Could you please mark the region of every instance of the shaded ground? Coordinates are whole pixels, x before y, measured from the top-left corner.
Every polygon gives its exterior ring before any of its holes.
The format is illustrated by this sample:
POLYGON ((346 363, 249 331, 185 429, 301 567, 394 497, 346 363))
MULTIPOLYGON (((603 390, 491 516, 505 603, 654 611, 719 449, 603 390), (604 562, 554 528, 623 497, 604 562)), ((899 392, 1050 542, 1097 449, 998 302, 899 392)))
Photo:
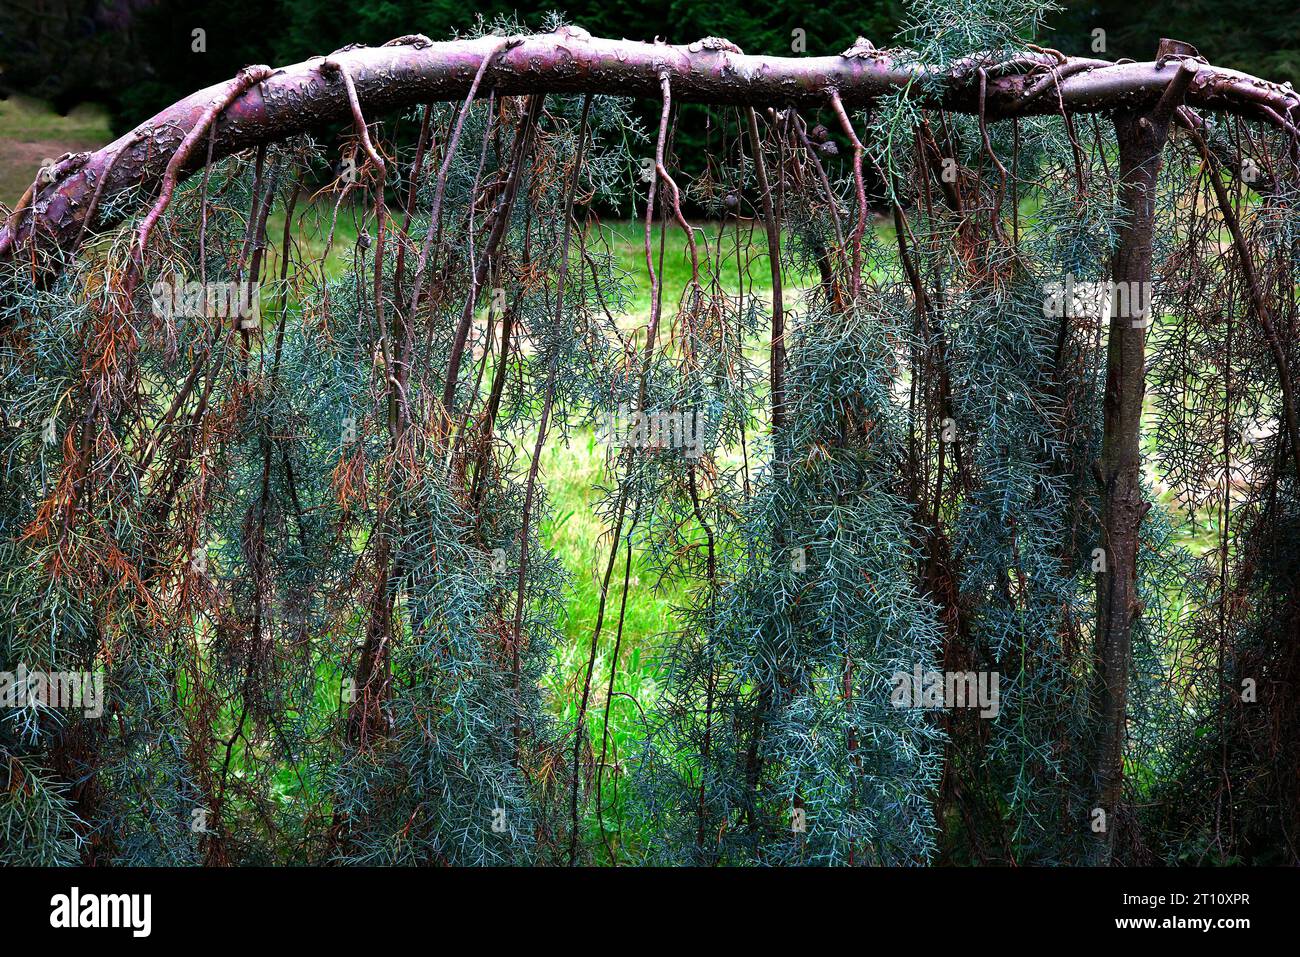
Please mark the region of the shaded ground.
POLYGON ((61 116, 41 101, 18 95, 0 101, 0 203, 11 208, 31 184, 39 168, 45 160, 57 158, 64 153, 100 148, 112 139, 107 113, 102 108, 88 104, 79 105, 66 116, 61 116))

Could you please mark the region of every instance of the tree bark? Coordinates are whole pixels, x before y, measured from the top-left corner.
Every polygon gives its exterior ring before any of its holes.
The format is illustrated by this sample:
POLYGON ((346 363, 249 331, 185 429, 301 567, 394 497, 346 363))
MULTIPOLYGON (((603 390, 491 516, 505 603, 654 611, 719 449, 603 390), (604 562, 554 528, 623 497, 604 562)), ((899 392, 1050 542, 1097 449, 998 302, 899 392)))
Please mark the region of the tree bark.
POLYGON ((1111 301, 1130 305, 1121 316, 1113 308, 1109 321, 1102 453, 1098 471, 1103 487, 1101 523, 1106 566, 1098 577, 1093 710, 1100 723, 1095 758, 1096 808, 1105 813, 1105 827, 1099 831, 1098 863, 1110 863, 1114 850, 1115 820, 1123 799, 1123 765, 1132 628, 1140 613, 1136 569, 1142 519, 1149 508, 1141 489, 1141 419, 1145 389, 1145 339, 1150 322, 1153 243, 1157 178, 1172 116, 1199 69, 1187 60, 1178 69, 1155 108, 1149 111, 1119 110, 1114 117, 1120 160, 1118 198, 1125 213, 1118 232, 1111 270, 1111 301))
MULTIPOLYGON (((11 255, 15 244, 35 231, 50 247, 70 251, 80 243, 87 212, 138 185, 142 196, 156 195, 172 155, 217 104, 211 156, 213 161, 265 143, 279 141, 351 116, 349 95, 341 76, 345 70, 367 115, 464 96, 485 58, 492 61, 483 81, 501 94, 580 93, 657 97, 666 74, 679 101, 771 106, 823 106, 833 88, 847 107, 861 107, 908 86, 923 106, 974 115, 981 113, 981 69, 986 77, 983 114, 988 121, 1019 115, 1147 110, 1158 100, 1176 69, 1166 60, 1122 64, 1029 51, 1001 61, 989 55, 964 58, 942 68, 898 64, 896 56, 862 41, 838 56, 788 57, 746 56, 728 41, 710 37, 684 46, 596 38, 573 26, 551 33, 503 39, 495 36, 436 43, 420 36, 402 37, 378 48, 351 48, 278 69, 241 92, 237 79, 196 92, 95 153, 66 158, 0 230, 0 256, 11 255), (1042 95, 1045 81, 1054 95, 1042 95)), ((1186 95, 1189 106, 1225 111, 1294 128, 1300 97, 1295 91, 1236 71, 1204 66, 1186 95)), ((204 166, 207 157, 197 150, 177 168, 182 175, 204 166)))

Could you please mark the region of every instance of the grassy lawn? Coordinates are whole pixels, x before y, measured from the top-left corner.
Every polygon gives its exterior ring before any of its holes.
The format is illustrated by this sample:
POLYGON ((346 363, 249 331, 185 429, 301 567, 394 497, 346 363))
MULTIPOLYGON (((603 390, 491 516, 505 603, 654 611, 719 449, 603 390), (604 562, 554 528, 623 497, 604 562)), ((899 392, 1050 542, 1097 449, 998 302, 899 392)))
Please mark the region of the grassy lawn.
POLYGON ((12 95, 0 101, 0 203, 11 208, 31 184, 44 160, 56 159, 64 153, 98 149, 112 140, 107 113, 100 107, 84 104, 77 107, 65 116, 60 116, 42 101, 19 95, 12 95))
MULTIPOLYGON (((572 580, 563 623, 565 642, 556 648, 556 667, 546 687, 553 711, 565 727, 572 727, 576 719, 598 614, 601 581, 610 553, 609 531, 595 510, 601 496, 597 486, 610 483, 605 469, 606 451, 589 428, 573 430, 565 443, 553 442, 542 452, 542 476, 553 511, 540 527, 541 540, 563 563, 572 580)), ((599 761, 607 699, 609 705, 608 764, 620 768, 645 738, 644 721, 655 712, 660 686, 659 658, 665 646, 663 635, 677 628, 672 610, 686 601, 679 581, 659 581, 638 561, 634 560, 620 635, 618 639, 624 559, 620 554, 607 598, 604 622, 595 656, 588 720, 595 760, 599 761), (613 699, 608 694, 616 641, 619 647, 613 699)), ((618 320, 628 332, 645 326, 650 316, 652 290, 645 262, 643 223, 624 221, 603 224, 601 241, 633 285, 628 309, 618 320)), ((656 225, 650 237, 656 271, 660 272, 663 320, 667 324, 692 275, 685 233, 673 226, 664 237, 656 225), (661 238, 665 242, 661 270, 659 252, 661 238)), ((744 274, 728 272, 723 285, 728 293, 769 298, 772 291, 763 230, 745 225, 740 244, 754 244, 756 254, 744 274)), ((605 823, 607 831, 626 833, 619 825, 618 774, 606 773, 605 823)), ((705 224, 703 234, 696 232, 702 258, 706 238, 712 250, 716 243, 717 225, 705 224)), ((735 245, 734 229, 729 229, 723 241, 723 256, 735 245)), ((806 278, 786 292, 787 303, 799 295, 806 278)), ((592 252, 602 251, 593 239, 592 252)))

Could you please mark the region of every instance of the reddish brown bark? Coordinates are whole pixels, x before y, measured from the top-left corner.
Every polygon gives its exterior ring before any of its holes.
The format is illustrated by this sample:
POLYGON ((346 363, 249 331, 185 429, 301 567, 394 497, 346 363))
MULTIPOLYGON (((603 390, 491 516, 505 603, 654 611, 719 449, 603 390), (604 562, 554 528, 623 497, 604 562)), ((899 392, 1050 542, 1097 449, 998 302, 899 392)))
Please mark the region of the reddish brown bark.
MULTIPOLYGON (((1136 314, 1112 315, 1109 324, 1102 453, 1098 471, 1102 484, 1102 533, 1107 567, 1099 576, 1093 707, 1100 724, 1095 757, 1097 807, 1106 813, 1107 826, 1100 833, 1100 862, 1109 863, 1113 850, 1116 817, 1123 800, 1123 767, 1132 627, 1141 613, 1136 572, 1141 522, 1149 507, 1141 486, 1141 419, 1145 388, 1145 343, 1149 321, 1150 297, 1129 295, 1127 302, 1143 301, 1136 314)), ((1118 198, 1125 213, 1119 228, 1112 265, 1114 288, 1142 289, 1151 283, 1157 178, 1172 116, 1199 72, 1195 64, 1183 61, 1161 99, 1151 111, 1120 110, 1114 118, 1120 157, 1118 198)))
MULTIPOLYGON (((569 26, 553 33, 514 38, 505 46, 498 36, 434 43, 422 37, 403 37, 381 47, 348 49, 276 70, 225 105, 214 125, 213 160, 346 118, 351 111, 343 70, 353 82, 358 103, 370 115, 438 100, 462 98, 487 57, 494 57, 483 80, 500 94, 580 92, 657 97, 666 74, 679 101, 747 104, 821 106, 834 88, 847 107, 859 107, 912 83, 923 73, 942 78, 920 94, 922 104, 978 116, 983 84, 985 121, 1019 115, 1150 109, 1160 97, 1176 67, 1163 60, 1124 64, 1030 52, 1005 61, 974 57, 955 62, 943 71, 901 66, 863 41, 839 56, 789 58, 745 55, 726 41, 711 37, 685 46, 597 38, 569 26), (1054 69, 1059 80, 1059 96, 1037 95, 1054 69)), ((0 256, 33 231, 65 251, 78 243, 85 214, 97 192, 105 202, 131 186, 143 186, 143 196, 155 196, 171 158, 231 89, 230 81, 193 93, 94 154, 56 168, 54 181, 35 191, 28 208, 0 230, 0 256)), ((1300 97, 1292 90, 1235 71, 1204 66, 1187 92, 1187 105, 1254 117, 1293 128, 1300 97)), ((191 154, 178 167, 182 174, 204 166, 205 156, 191 154)))

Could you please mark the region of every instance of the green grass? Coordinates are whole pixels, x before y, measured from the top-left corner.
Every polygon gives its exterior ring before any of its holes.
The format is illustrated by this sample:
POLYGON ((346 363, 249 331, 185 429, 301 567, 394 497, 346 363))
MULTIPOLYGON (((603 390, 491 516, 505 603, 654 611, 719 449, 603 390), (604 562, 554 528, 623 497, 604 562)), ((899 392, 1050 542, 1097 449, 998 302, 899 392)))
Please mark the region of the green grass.
POLYGON ((79 105, 63 117, 42 101, 19 95, 12 95, 0 101, 0 203, 11 208, 34 180, 39 168, 45 160, 56 159, 63 153, 97 149, 111 141, 112 136, 107 112, 100 107, 87 104, 79 105))
MULTIPOLYGON (((363 211, 355 204, 342 204, 335 215, 333 197, 326 193, 314 202, 308 202, 306 196, 301 198, 294 214, 295 226, 293 240, 297 245, 295 254, 298 261, 316 263, 325 256, 325 270, 328 275, 338 275, 350 268, 363 211), (331 223, 333 227, 333 240, 329 242, 331 223)), ((280 252, 284 226, 284 209, 278 204, 267 218, 267 275, 278 275, 280 264, 280 252)))
POLYGON ((0 136, 7 138, 20 138, 46 140, 61 138, 102 140, 99 145, 106 145, 111 134, 107 112, 101 107, 91 104, 81 104, 65 115, 58 114, 43 101, 17 94, 0 101, 0 136))
MULTIPOLYGON (((555 648, 555 666, 543 687, 550 709, 565 730, 575 727, 598 615, 601 581, 613 541, 594 510, 599 494, 595 487, 604 474, 605 453, 587 429, 563 445, 553 445, 542 452, 543 479, 553 508, 538 530, 544 545, 561 560, 572 581, 563 621, 564 641, 555 648)), ((673 607, 685 599, 676 581, 656 593, 653 583, 635 560, 630 580, 612 697, 608 694, 610 674, 615 665, 614 648, 618 634, 624 560, 621 552, 612 577, 592 674, 587 720, 594 762, 607 750, 606 769, 601 778, 606 799, 605 826, 607 831, 622 832, 617 819, 623 805, 617 798, 623 765, 646 737, 643 715, 653 713, 660 687, 657 659, 662 642, 657 636, 673 627, 673 607), (607 702, 610 724, 604 726, 607 702)))
MULTIPOLYGON (((602 240, 590 239, 587 246, 593 254, 602 251, 602 243, 607 242, 616 267, 625 273, 634 286, 630 307, 620 324, 629 328, 644 324, 649 318, 651 306, 651 287, 646 265, 644 224, 638 221, 612 221, 601 224, 602 240)), ((741 268, 736 267, 736 226, 728 224, 721 246, 721 279, 723 290, 732 295, 771 297, 771 280, 764 231, 757 223, 751 222, 740 226, 741 268)), ((660 273, 663 322, 671 317, 692 276, 690 255, 684 232, 678 225, 671 225, 665 237, 660 226, 654 225, 651 235, 651 250, 656 273, 660 273), (662 260, 660 254, 661 239, 664 244, 662 260)), ((710 271, 704 264, 718 252, 718 223, 694 224, 702 281, 707 282, 710 271)), ((787 265, 783 295, 787 306, 817 280, 815 276, 790 270, 787 265)))
MULTIPOLYGON (((646 738, 645 722, 653 718, 661 685, 660 658, 665 648, 665 634, 677 629, 674 612, 687 598, 680 580, 658 580, 634 557, 620 639, 619 634, 624 558, 621 553, 612 578, 594 664, 586 721, 596 762, 607 739, 608 752, 604 784, 604 826, 612 846, 618 834, 630 836, 619 820, 623 805, 618 795, 626 762, 646 738), (613 698, 609 697, 609 676, 616 665, 613 698), (603 720, 609 703, 609 728, 603 720), (614 662, 615 642, 620 653, 614 662)), ((552 511, 538 529, 542 542, 562 563, 572 580, 563 622, 564 642, 556 648, 556 667, 544 688, 552 711, 563 727, 572 728, 576 722, 598 614, 601 579, 609 559, 612 540, 597 511, 601 484, 611 484, 605 470, 605 451, 589 427, 572 431, 565 442, 553 442, 544 450, 540 466, 552 511)), ((627 331, 646 325, 651 312, 651 286, 645 263, 643 224, 617 221, 603 226, 610 252, 633 286, 627 313, 618 319, 627 331)), ((666 323, 691 279, 691 264, 684 231, 672 226, 664 237, 657 225, 651 234, 655 267, 662 281, 662 310, 666 323), (660 272, 659 242, 665 243, 660 272)), ((746 295, 771 296, 771 283, 765 253, 766 240, 760 230, 752 239, 765 255, 752 259, 747 276, 729 272, 723 286, 733 296, 743 287, 746 295)), ((705 236, 713 246, 717 226, 707 226, 697 240, 703 258, 705 236)), ((586 823, 594 844, 599 844, 599 827, 593 816, 586 823)), ((792 301, 806 281, 804 277, 786 296, 792 301)), ((723 242, 723 256, 735 237, 731 230, 723 242)), ((744 229, 741 244, 752 241, 744 229)))

